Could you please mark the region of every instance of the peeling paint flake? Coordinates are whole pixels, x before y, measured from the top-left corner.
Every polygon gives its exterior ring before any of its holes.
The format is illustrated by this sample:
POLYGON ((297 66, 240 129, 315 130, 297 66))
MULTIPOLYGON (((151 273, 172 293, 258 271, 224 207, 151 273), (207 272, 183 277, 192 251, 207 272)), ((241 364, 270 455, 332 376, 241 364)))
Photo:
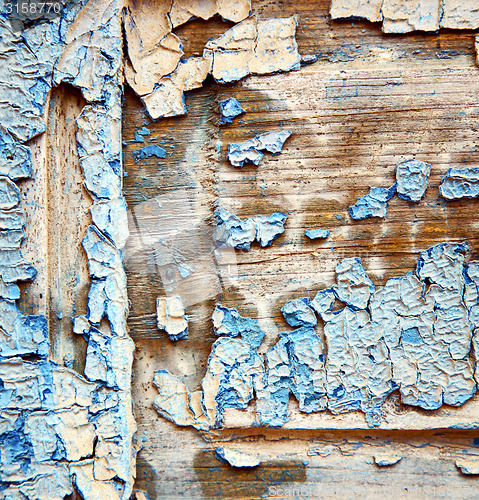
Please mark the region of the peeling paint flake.
POLYGON ((233 119, 238 116, 245 113, 245 110, 241 106, 238 100, 234 98, 229 98, 219 102, 220 124, 229 124, 233 123, 233 119))
POLYGON ((321 317, 325 321, 332 309, 335 299, 335 295, 333 289, 326 289, 318 291, 316 295, 313 299, 310 304, 312 309, 314 309, 321 317))
POLYGON ((325 410, 327 406, 327 393, 326 382, 325 361, 323 351, 323 345, 321 340, 312 328, 300 328, 294 331, 284 334, 288 341, 287 351, 288 351, 291 369, 291 389, 299 404, 300 411, 308 413, 325 410))
POLYGON ((160 370, 155 373, 153 381, 154 386, 158 389, 159 395, 155 400, 153 405, 160 415, 180 426, 192 426, 200 430, 205 430, 209 428, 209 424, 201 409, 198 399, 190 395, 184 383, 176 376, 164 370, 160 370))
POLYGON ((402 458, 401 456, 390 456, 382 455, 380 456, 374 456, 374 461, 377 466, 382 467, 387 467, 392 466, 400 462, 402 458))
POLYGON ((442 179, 439 191, 442 196, 447 199, 472 198, 479 196, 479 168, 473 167, 468 168, 452 168, 447 171, 446 176, 442 179))
POLYGON ((316 316, 313 310, 309 306, 310 301, 306 298, 301 298, 286 302, 286 304, 280 309, 287 323, 293 327, 302 327, 300 326, 312 327, 316 326, 317 322, 316 316))
POLYGON ((456 466, 463 474, 470 475, 479 475, 479 460, 475 460, 471 458, 472 459, 459 459, 455 461, 456 466))
POLYGON ((161 297, 157 298, 157 326, 159 330, 165 330, 171 340, 175 341, 187 338, 188 334, 188 320, 185 315, 185 310, 180 296, 173 296, 171 297, 161 297))
POLYGON ((178 65, 174 72, 160 79, 154 87, 151 93, 143 96, 142 99, 151 117, 155 119, 162 117, 179 116, 187 113, 184 92, 193 89, 200 88, 210 72, 211 64, 211 58, 191 57, 188 59, 179 61, 178 65))
POLYGON ((110 241, 119 249, 123 248, 129 236, 127 217, 127 207, 123 198, 116 198, 109 201, 104 201, 94 204, 90 208, 93 222, 98 229, 109 238, 110 241))
POLYGON ((292 71, 300 68, 300 59, 295 38, 296 26, 295 17, 289 18, 276 18, 261 20, 249 18, 236 25, 218 38, 207 43, 204 52, 204 57, 212 57, 212 76, 220 83, 229 83, 237 81, 250 74, 267 74, 282 71, 292 71))
POLYGON ((219 209, 215 211, 215 232, 214 234, 215 240, 219 246, 227 246, 248 251, 251 244, 255 239, 256 233, 255 225, 252 219, 247 219, 243 221, 234 215, 229 213, 223 209, 219 209))
POLYGON ((14 302, 4 300, 0 300, 0 357, 9 357, 21 355, 35 355, 41 357, 47 357, 49 350, 49 343, 47 321, 45 317, 40 315, 36 316, 25 316, 21 314, 14 302))
POLYGON ((17 206, 20 202, 20 191, 18 187, 9 179, 0 177, 0 209, 6 210, 11 209, 17 206))
POLYGON ((154 156, 158 158, 166 158, 166 150, 158 145, 149 145, 132 152, 132 155, 135 161, 136 162, 142 159, 149 158, 154 156))
POLYGON ((0 250, 0 277, 4 283, 10 284, 19 281, 28 281, 34 279, 37 273, 34 267, 28 262, 24 258, 20 250, 13 249, 15 250, 0 250))
POLYGON ((367 306, 369 299, 375 288, 373 283, 362 266, 360 258, 348 258, 342 260, 336 267, 337 285, 332 288, 337 298, 354 309, 363 309, 367 306))
POLYGON ((362 17, 372 22, 382 21, 381 7, 384 0, 331 0, 330 12, 332 19, 337 19, 362 17))
POLYGON ((207 372, 202 381, 202 404, 211 427, 220 427, 223 421, 223 412, 227 408, 245 409, 253 398, 254 390, 258 387, 263 376, 263 362, 255 350, 245 341, 233 338, 221 337, 213 344, 211 353, 208 359, 207 372))
POLYGON ((479 5, 473 0, 463 1, 465 0, 443 0, 442 5, 442 10, 441 27, 453 29, 475 29, 479 28, 479 5))
POLYGON ((222 209, 215 210, 215 228, 214 237, 217 245, 221 247, 228 246, 243 250, 248 251, 252 242, 256 240, 263 247, 270 246, 276 238, 280 236, 285 231, 284 224, 287 219, 287 215, 275 212, 270 216, 257 215, 244 221, 222 209))
POLYGON ((120 116, 116 116, 111 109, 101 105, 85 106, 77 121, 78 129, 77 134, 78 150, 80 158, 80 163, 85 179, 85 183, 88 190, 99 199, 112 199, 121 197, 120 159, 121 151, 120 135, 121 131, 120 116))
POLYGON ((431 164, 416 160, 410 160, 398 164, 396 168, 396 179, 397 193, 400 198, 410 201, 417 202, 421 200, 425 193, 427 187, 427 183, 431 168, 431 164))
POLYGON ((240 0, 233 2, 225 0, 173 0, 169 16, 173 27, 176 27, 187 22, 193 18, 200 18, 206 20, 218 13, 223 19, 237 23, 243 20, 249 16, 251 9, 251 0, 240 0))
POLYGON ((159 4, 142 2, 129 2, 125 10, 124 25, 128 50, 128 59, 125 72, 128 82, 139 95, 150 94, 161 78, 173 72, 176 68, 183 54, 181 41, 175 34, 171 33, 172 27, 168 14, 172 1, 164 1, 159 4))
POLYGON ((4 176, 8 177, 13 181, 31 177, 33 172, 32 169, 31 152, 29 147, 18 143, 4 128, 0 127, 0 176, 4 176))
POLYGON ((228 151, 227 156, 230 162, 233 166, 242 167, 246 161, 255 165, 259 165, 264 155, 260 152, 265 150, 273 154, 273 155, 281 153, 283 146, 287 139, 291 136, 292 132, 288 131, 276 131, 259 135, 242 143, 233 143, 228 146, 228 151))
POLYGON ((224 463, 227 463, 233 467, 238 468, 250 468, 258 466, 260 464, 260 460, 258 456, 236 450, 229 449, 229 448, 220 447, 215 449, 215 452, 217 459, 224 463))
POLYGON ((213 324, 215 331, 218 336, 236 337, 238 335, 253 348, 258 348, 261 344, 265 335, 259 325, 258 321, 253 319, 241 316, 236 309, 224 307, 218 302, 212 315, 213 324))
POLYGON ((371 187, 368 194, 362 197, 358 198, 356 204, 349 207, 349 212, 352 219, 359 220, 374 217, 385 218, 387 211, 387 203, 396 193, 396 184, 388 189, 385 188, 371 187))

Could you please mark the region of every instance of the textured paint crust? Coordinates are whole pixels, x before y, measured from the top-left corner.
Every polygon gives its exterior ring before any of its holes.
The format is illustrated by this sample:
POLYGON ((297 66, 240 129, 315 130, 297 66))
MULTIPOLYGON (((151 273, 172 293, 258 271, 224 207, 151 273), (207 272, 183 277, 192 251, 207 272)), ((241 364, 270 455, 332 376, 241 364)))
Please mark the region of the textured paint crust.
POLYGON ((62 499, 76 490, 84 498, 129 499, 132 490, 135 471, 135 452, 132 446, 132 437, 135 430, 130 393, 133 344, 126 331, 127 310, 126 281, 121 259, 121 250, 127 238, 126 205, 121 195, 122 174, 120 137, 122 44, 120 19, 123 4, 117 0, 84 2, 71 2, 57 18, 40 23, 26 24, 21 34, 13 33, 9 21, 0 15, 2 38, 0 45, 2 74, 2 102, 16 104, 0 105, 0 396, 1 403, 0 426, 1 497, 7 499, 62 499), (77 147, 85 185, 94 202, 90 208, 93 223, 88 228, 82 243, 89 261, 91 284, 88 296, 88 312, 86 316, 73 318, 74 333, 83 335, 88 344, 83 376, 48 359, 50 349, 47 317, 21 314, 14 302, 21 296, 16 282, 33 279, 37 271, 23 259, 20 249, 25 221, 19 189, 14 182, 32 176, 31 151, 25 142, 46 130, 44 119, 50 88, 64 80, 79 88, 88 103, 77 118, 77 147))
MULTIPOLYGON (((469 245, 445 243, 430 248, 419 255, 416 271, 397 278, 391 278, 384 286, 376 287, 367 274, 358 258, 343 259, 336 267, 337 283, 332 288, 319 291, 313 300, 302 298, 288 301, 281 310, 287 323, 296 330, 281 333, 277 342, 262 356, 257 351, 263 337, 250 334, 260 330, 255 320, 241 317, 236 310, 217 305, 212 318, 216 332, 221 338, 214 343, 208 362, 207 372, 202 384, 201 409, 210 427, 221 428, 227 408, 246 409, 255 396, 255 425, 277 427, 284 425, 290 418, 288 407, 291 394, 297 399, 300 413, 328 411, 334 415, 361 410, 369 427, 380 426, 383 418, 382 406, 390 394, 398 391, 403 403, 427 410, 435 410, 443 405, 460 406, 476 393, 476 382, 469 352, 477 342, 472 333, 478 320, 479 288, 479 262, 464 263, 469 245), (324 342, 316 330, 317 321, 316 312, 323 321, 324 342), (332 310, 335 298, 343 303, 343 309, 332 310), (242 340, 235 338, 240 333, 242 340)), ((166 411, 167 387, 160 390, 163 395, 156 403, 160 413, 166 411)), ((178 413, 169 418, 178 423, 184 420, 178 413)), ((184 388, 186 400, 191 397, 184 388)), ((377 465, 393 465, 383 461, 377 465)))

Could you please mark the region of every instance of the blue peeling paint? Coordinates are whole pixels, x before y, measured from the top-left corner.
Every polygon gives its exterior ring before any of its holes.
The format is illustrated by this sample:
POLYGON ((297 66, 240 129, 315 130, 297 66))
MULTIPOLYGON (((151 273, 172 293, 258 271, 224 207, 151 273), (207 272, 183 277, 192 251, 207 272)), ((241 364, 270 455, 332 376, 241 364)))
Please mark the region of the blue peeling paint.
POLYGON ((427 183, 431 168, 430 164, 417 160, 410 160, 399 163, 396 167, 396 176, 397 192, 399 197, 406 200, 416 202, 420 201, 424 195, 427 187, 427 183))
POLYGON ((150 135, 150 131, 145 127, 141 127, 141 128, 135 130, 134 135, 134 141, 138 143, 144 143, 145 141, 145 136, 150 135))
POLYGON ((166 150, 159 146, 155 145, 149 145, 142 148, 132 152, 132 155, 136 163, 137 162, 142 159, 149 158, 155 156, 158 158, 166 158, 166 150))
POLYGON ((274 155, 281 153, 283 146, 287 139, 291 136, 292 132, 283 130, 270 132, 257 136, 242 143, 235 143, 229 144, 227 155, 228 159, 233 166, 242 167, 246 163, 251 163, 257 166, 261 163, 263 155, 262 151, 266 150, 274 155))
POLYGON ((317 239, 323 239, 327 238, 330 234, 330 230, 320 229, 306 229, 305 232, 305 236, 312 240, 317 239))
POLYGON ((219 102, 220 120, 220 124, 229 124, 233 123, 233 119, 238 116, 245 113, 245 110, 241 106, 238 100, 234 98, 228 98, 230 99, 223 100, 219 102))
POLYGON ((447 199, 474 198, 479 197, 479 168, 475 167, 471 167, 467 168, 450 168, 441 182, 439 189, 441 196, 447 199))
POLYGON ((258 348, 261 344, 265 335, 257 320, 241 316, 235 308, 227 308, 218 303, 213 313, 213 322, 217 336, 224 335, 230 337, 235 337, 239 335, 246 342, 254 349, 258 348))
POLYGON ((302 298, 289 301, 280 309, 286 321, 290 326, 297 327, 314 327, 317 323, 317 319, 315 313, 309 306, 310 302, 308 298, 302 298))
POLYGON ((215 211, 215 229, 214 236, 216 243, 219 247, 223 247, 228 246, 243 250, 248 251, 253 241, 258 241, 262 247, 270 246, 275 239, 285 232, 284 225, 288 215, 276 212, 269 216, 257 215, 249 219, 242 220, 223 209, 219 209, 215 211))
POLYGON ((372 217, 385 218, 387 211, 387 202, 393 197, 396 192, 396 184, 387 189, 383 188, 371 187, 369 193, 362 197, 358 198, 356 204, 349 207, 349 212, 352 219, 361 220, 372 217))

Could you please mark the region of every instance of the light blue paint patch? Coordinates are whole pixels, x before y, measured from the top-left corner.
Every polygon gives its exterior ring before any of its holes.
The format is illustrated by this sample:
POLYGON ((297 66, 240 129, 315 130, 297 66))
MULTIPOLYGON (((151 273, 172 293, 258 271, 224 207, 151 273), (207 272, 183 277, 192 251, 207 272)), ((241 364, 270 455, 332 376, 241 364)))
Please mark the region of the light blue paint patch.
POLYGON ((229 124, 233 123, 233 119, 238 116, 245 113, 245 110, 241 106, 238 100, 234 98, 228 98, 230 99, 223 100, 219 102, 220 124, 229 124))
POLYGON ((323 351, 323 346, 321 340, 312 328, 300 328, 291 332, 281 334, 283 337, 288 339, 287 348, 291 372, 290 385, 291 389, 299 404, 300 411, 308 413, 322 411, 327 408, 327 399, 325 363, 323 351))
POLYGON ((227 308, 218 303, 216 306, 212 316, 213 324, 216 335, 220 336, 223 335, 230 337, 235 337, 239 335, 246 342, 254 349, 258 348, 261 344, 265 335, 263 330, 260 328, 258 320, 241 316, 235 308, 227 308))
POLYGON ((330 234, 330 230, 320 229, 306 229, 305 232, 305 236, 307 236, 310 240, 319 239, 323 239, 327 238, 330 234))
POLYGON ((349 212, 352 219, 359 220, 374 217, 385 218, 387 211, 387 202, 393 197, 396 192, 396 183, 388 189, 384 188, 371 187, 369 193, 362 197, 358 198, 356 204, 349 207, 349 212))
POLYGON ((419 331, 417 327, 411 327, 411 328, 404 330, 401 335, 401 339, 405 342, 412 344, 418 345, 422 343, 423 341, 422 337, 420 336, 419 331))
POLYGON ((410 160, 399 163, 396 167, 396 177, 397 193, 400 198, 410 201, 417 202, 421 200, 425 193, 431 168, 430 164, 417 160, 410 160))
POLYGON ((286 321, 290 326, 297 327, 314 327, 317 323, 316 315, 309 305, 310 303, 309 298, 301 298, 289 301, 280 309, 286 321))
POLYGON ((140 143, 144 143, 145 141, 145 136, 146 136, 150 135, 150 131, 145 127, 142 127, 134 131, 134 138, 135 142, 140 143))
POLYGON ((241 143, 233 143, 228 146, 227 158, 233 166, 242 167, 246 163, 251 163, 257 166, 260 164, 263 157, 262 151, 267 151, 275 155, 281 153, 283 146, 287 139, 291 136, 292 132, 282 130, 270 132, 260 135, 241 143))
POLYGON ((157 145, 149 145, 142 148, 132 152, 132 155, 136 163, 137 162, 143 159, 152 157, 154 156, 158 158, 166 158, 166 150, 161 147, 157 145))
POLYGON ((460 169, 456 168, 452 168, 447 171, 446 175, 442 180, 439 189, 441 196, 447 199, 474 198, 479 197, 479 168, 474 167, 460 169))
POLYGON ((215 211, 215 228, 214 237, 216 244, 220 247, 228 246, 243 250, 248 251, 253 241, 258 241, 262 247, 268 246, 285 231, 284 224, 287 219, 287 215, 275 212, 270 216, 257 215, 246 220, 242 220, 223 209, 219 209, 215 211))

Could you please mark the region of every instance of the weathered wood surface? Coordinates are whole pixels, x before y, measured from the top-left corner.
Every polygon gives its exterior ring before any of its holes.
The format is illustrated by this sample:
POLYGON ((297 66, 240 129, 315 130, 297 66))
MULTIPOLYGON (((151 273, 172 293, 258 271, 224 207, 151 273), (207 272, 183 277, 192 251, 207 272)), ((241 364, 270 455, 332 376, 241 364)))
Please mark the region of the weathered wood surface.
MULTIPOLYGON (((156 329, 155 297, 166 294, 161 281, 167 271, 154 248, 124 251, 131 305, 129 327, 136 344, 133 389, 140 447, 136 485, 154 498, 250 498, 273 497, 272 485, 313 487, 304 497, 336 496, 340 498, 392 496, 403 498, 477 498, 476 481, 460 474, 454 464, 456 458, 477 454, 476 431, 407 432, 365 431, 233 431, 217 435, 217 439, 244 436, 228 445, 260 452, 267 464, 253 471, 235 471, 219 463, 211 451, 215 444, 204 442, 196 431, 180 428, 160 418, 151 406, 157 392, 151 385, 154 371, 163 368, 183 377, 190 390, 198 388, 214 336, 210 319, 215 300, 259 319, 268 336, 259 351, 264 352, 286 326, 279 310, 287 299, 313 295, 319 288, 333 284, 335 264, 345 257, 358 256, 376 285, 415 268, 417 252, 442 241, 470 241, 473 259, 478 257, 477 225, 478 200, 446 202, 438 196, 438 183, 450 166, 475 165, 479 159, 476 143, 477 130, 479 70, 474 64, 474 33, 452 32, 385 37, 379 26, 364 22, 331 22, 328 14, 329 2, 261 2, 254 2, 254 11, 263 17, 298 15, 298 43, 301 54, 321 54, 317 63, 290 74, 250 78, 230 86, 208 85, 187 95, 188 116, 151 122, 132 91, 126 91, 123 122, 125 195, 138 228, 149 228, 155 241, 154 215, 147 201, 170 195, 195 209, 191 221, 198 233, 174 232, 175 245, 189 249, 204 242, 198 234, 207 230, 217 201, 240 217, 290 211, 285 234, 264 250, 255 245, 248 251, 224 256, 237 279, 217 281, 211 255, 196 253, 193 262, 197 271, 184 286, 189 290, 190 339, 175 345, 156 329), (351 221, 346 209, 373 186, 387 187, 393 183, 395 164, 412 155, 433 165, 426 196, 418 205, 394 198, 384 220, 351 221), (226 145, 281 126, 294 131, 279 157, 266 155, 260 167, 233 168, 226 160, 226 145), (234 95, 248 112, 231 126, 217 127, 217 101, 234 95), (168 156, 134 161, 131 153, 145 145, 133 142, 135 129, 146 125, 151 132, 146 140, 165 148, 168 156), (332 230, 329 240, 310 243, 304 236, 304 229, 317 226, 332 230), (392 468, 379 469, 371 460, 380 453, 406 457, 392 468), (307 456, 316 445, 322 455, 307 456)), ((229 23, 192 21, 177 30, 187 56, 200 54, 206 40, 228 29, 229 23)), ((172 214, 174 228, 186 227, 182 218, 172 214)), ((295 493, 283 491, 278 497, 291 498, 295 493)), ((410 411, 399 405, 399 413, 410 411)))

